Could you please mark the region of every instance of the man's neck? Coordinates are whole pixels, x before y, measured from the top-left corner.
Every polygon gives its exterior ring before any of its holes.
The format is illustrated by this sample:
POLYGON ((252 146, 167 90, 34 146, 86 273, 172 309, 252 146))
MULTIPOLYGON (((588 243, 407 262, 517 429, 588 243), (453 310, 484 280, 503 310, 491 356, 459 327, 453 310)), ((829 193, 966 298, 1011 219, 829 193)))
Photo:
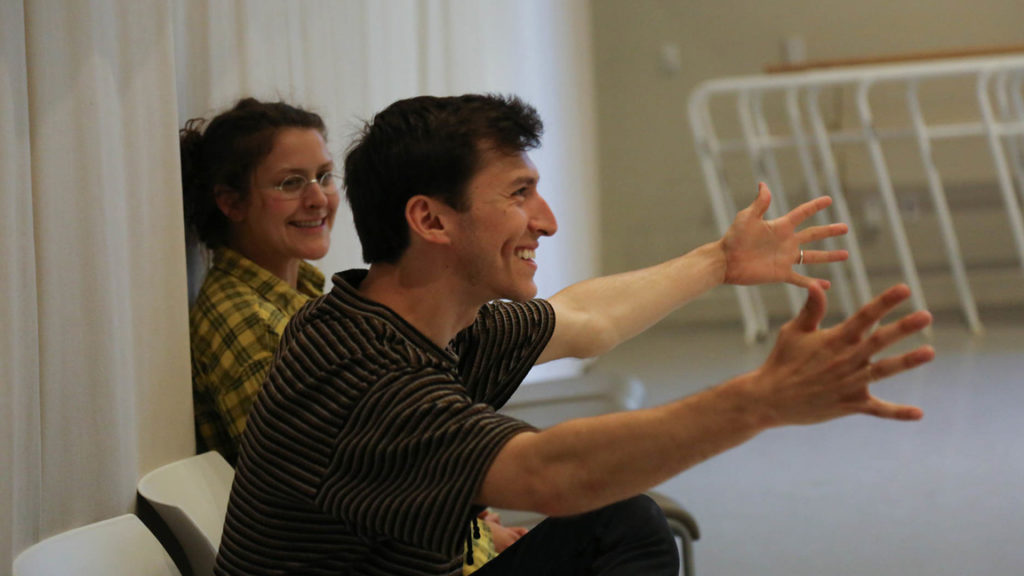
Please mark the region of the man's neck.
POLYGON ((441 348, 446 347, 456 334, 471 324, 484 302, 472 302, 461 294, 451 275, 437 274, 427 265, 395 265, 378 263, 371 265, 368 274, 359 287, 359 291, 364 297, 384 305, 391 309, 441 348))

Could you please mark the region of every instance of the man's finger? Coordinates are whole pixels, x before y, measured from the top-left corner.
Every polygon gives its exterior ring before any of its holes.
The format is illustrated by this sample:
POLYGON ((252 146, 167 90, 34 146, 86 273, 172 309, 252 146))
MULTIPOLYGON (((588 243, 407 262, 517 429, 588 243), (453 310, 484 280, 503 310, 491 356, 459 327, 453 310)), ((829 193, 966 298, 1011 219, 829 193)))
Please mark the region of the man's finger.
POLYGON ((769 209, 771 201, 771 193, 766 184, 762 182, 759 182, 757 195, 750 207, 754 216, 761 219, 769 209))
POLYGON ((844 341, 851 342, 859 341, 865 332, 878 322, 884 316, 910 296, 910 290, 905 284, 899 284, 888 289, 879 295, 840 325, 838 327, 840 336, 844 341))
POLYGON ((818 212, 826 208, 832 204, 832 199, 827 196, 822 196, 811 200, 802 204, 791 211, 785 216, 789 221, 791 225, 795 228, 812 216, 818 212))
MULTIPOLYGON (((924 329, 932 323, 932 315, 926 311, 918 311, 907 315, 899 320, 880 327, 872 333, 866 341, 863 349, 859 354, 866 360, 884 349, 901 340, 924 329)), ((876 378, 880 376, 876 374, 876 378)))
POLYGON ((865 414, 887 419, 905 421, 913 421, 920 420, 923 416, 923 410, 914 406, 897 404, 881 400, 872 396, 865 404, 860 411, 865 414))
POLYGON ((806 289, 812 285, 820 286, 824 290, 828 290, 831 286, 831 281, 826 279, 814 278, 800 274, 792 270, 786 280, 786 282, 795 286, 806 289))
POLYGON ((935 356, 935 351, 931 346, 925 345, 903 354, 887 358, 871 363, 870 376, 876 381, 890 377, 902 372, 918 367, 933 360, 935 356))
POLYGON ((848 259, 849 255, 848 251, 844 250, 833 250, 829 251, 819 250, 804 250, 803 258, 803 264, 818 264, 844 261, 848 259))
POLYGON ((824 317, 827 309, 827 300, 823 288, 812 280, 806 287, 808 291, 808 297, 804 306, 793 322, 802 331, 810 332, 817 329, 824 317))
POLYGON ((802 244, 813 242, 827 238, 840 236, 848 233, 849 227, 843 223, 836 223, 827 225, 809 227, 797 233, 796 237, 799 243, 802 244))

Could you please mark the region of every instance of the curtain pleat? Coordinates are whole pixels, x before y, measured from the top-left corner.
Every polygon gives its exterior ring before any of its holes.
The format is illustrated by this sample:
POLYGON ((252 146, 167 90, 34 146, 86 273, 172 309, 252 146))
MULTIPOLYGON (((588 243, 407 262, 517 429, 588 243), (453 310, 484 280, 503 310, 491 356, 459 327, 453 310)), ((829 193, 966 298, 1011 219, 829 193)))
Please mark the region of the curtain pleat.
POLYGON ((35 254, 33 219, 28 92, 23 5, 19 2, 0 2, 0 153, 0 295, 0 376, 0 467, 3 471, 0 475, 0 567, 9 566, 14 554, 38 539, 41 473, 40 443, 39 366, 35 254))
POLYGON ((170 4, 162 0, 85 2, 26 1, 26 36, 32 171, 31 197, 35 215, 36 315, 38 319, 41 486, 39 537, 131 510, 139 472, 159 463, 186 456, 193 450, 185 269, 176 134, 177 118, 170 4))
MULTIPOLYGON (((544 242, 539 283, 543 296, 595 272, 595 164, 586 0, 303 0, 16 0, 1 2, 0 107, 0 248, 3 252, 0 309, 0 476, 0 567, 9 565, 17 551, 50 534, 133 510, 136 479, 156 466, 191 454, 194 449, 187 319, 189 291, 197 288, 204 264, 196 251, 187 262, 181 201, 177 131, 187 118, 213 115, 243 96, 286 100, 318 111, 328 123, 330 147, 339 163, 355 131, 375 112, 396 99, 423 93, 515 92, 537 105, 547 124, 544 148, 531 154, 543 173, 542 189, 560 217, 560 234, 544 242)), ((347 206, 341 203, 329 254, 317 264, 328 274, 363 263, 347 206)), ((563 373, 579 371, 571 362, 563 373)))

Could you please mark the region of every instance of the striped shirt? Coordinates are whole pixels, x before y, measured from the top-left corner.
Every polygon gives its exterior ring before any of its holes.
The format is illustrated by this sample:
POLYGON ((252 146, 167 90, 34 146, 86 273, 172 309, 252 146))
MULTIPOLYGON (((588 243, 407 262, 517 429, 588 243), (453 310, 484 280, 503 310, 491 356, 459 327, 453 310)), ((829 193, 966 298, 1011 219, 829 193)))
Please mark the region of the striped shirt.
POLYGON ((495 302, 483 307, 472 326, 459 333, 446 349, 439 348, 390 309, 362 297, 356 289, 367 272, 354 270, 335 275, 333 291, 303 307, 286 329, 275 362, 251 414, 242 443, 215 573, 222 576, 278 574, 427 575, 460 575, 463 545, 471 518, 481 509, 471 503, 497 451, 513 436, 533 427, 495 412, 515 391, 550 339, 555 321, 553 309, 542 299, 523 303, 495 302))
POLYGON ((249 411, 270 368, 277 345, 288 321, 309 299, 323 294, 324 275, 310 263, 300 262, 297 290, 272 273, 232 250, 221 246, 214 252, 213 261, 190 312, 190 330, 194 410, 198 451, 217 450, 230 462, 234 463, 240 438, 245 427, 249 411))

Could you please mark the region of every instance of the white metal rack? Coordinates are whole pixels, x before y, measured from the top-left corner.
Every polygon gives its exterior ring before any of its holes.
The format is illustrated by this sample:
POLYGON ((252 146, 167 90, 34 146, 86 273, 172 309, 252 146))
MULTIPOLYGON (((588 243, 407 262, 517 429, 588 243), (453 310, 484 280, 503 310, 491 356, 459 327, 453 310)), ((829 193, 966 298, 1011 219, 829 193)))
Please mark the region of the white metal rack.
MULTIPOLYGON (((1024 100, 1024 59, 1021 55, 854 67, 715 79, 700 84, 689 98, 689 119, 717 227, 725 232, 737 210, 722 163, 729 155, 746 155, 754 181, 766 181, 773 193, 773 214, 788 211, 791 179, 784 183, 777 156, 783 149, 797 158, 803 185, 808 198, 828 193, 834 200, 835 220, 851 224, 849 234, 832 242, 830 247, 843 247, 851 253, 848 263, 829 265, 835 295, 847 315, 871 298, 868 277, 836 158, 836 147, 854 144, 866 147, 905 282, 911 287, 914 309, 926 309, 925 298, 898 204, 896 190, 882 142, 892 140, 915 142, 965 323, 975 334, 983 330, 954 227, 942 177, 931 150, 933 142, 966 138, 985 139, 1020 265, 1024 272, 1024 220, 1020 206, 1024 203, 1024 100), (928 122, 921 101, 922 86, 933 87, 935 81, 969 83, 973 94, 971 122, 928 122), (857 119, 852 129, 830 126, 822 112, 821 97, 824 90, 843 90, 854 95, 857 119), (902 93, 908 121, 894 127, 876 122, 871 95, 882 86, 902 93), (770 123, 764 107, 769 99, 782 111, 784 129, 770 123), (739 136, 719 137, 715 123, 738 123, 739 136), (723 119, 722 108, 730 99, 735 102, 734 112, 723 119)), ((768 335, 768 314, 757 287, 736 287, 748 342, 768 335)), ((803 298, 795 288, 787 287, 788 303, 795 314, 803 298)))

